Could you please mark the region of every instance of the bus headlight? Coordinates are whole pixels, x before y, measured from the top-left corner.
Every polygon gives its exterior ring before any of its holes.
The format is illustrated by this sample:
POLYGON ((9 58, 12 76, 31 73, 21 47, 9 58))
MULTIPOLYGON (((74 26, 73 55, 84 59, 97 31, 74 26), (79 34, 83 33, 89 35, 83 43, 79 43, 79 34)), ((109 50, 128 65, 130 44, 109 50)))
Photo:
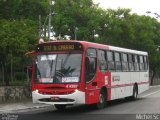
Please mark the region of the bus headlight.
POLYGON ((34 91, 38 93, 39 92, 37 89, 34 91))
POLYGON ((75 92, 78 92, 78 89, 75 89, 75 92))

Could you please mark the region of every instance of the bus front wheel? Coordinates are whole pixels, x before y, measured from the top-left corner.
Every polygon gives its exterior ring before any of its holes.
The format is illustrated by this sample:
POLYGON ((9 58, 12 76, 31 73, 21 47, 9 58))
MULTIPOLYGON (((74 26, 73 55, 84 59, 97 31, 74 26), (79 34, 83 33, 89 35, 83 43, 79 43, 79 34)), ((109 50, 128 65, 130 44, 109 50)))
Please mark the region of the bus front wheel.
POLYGON ((107 102, 106 98, 106 94, 102 89, 99 95, 99 102, 97 103, 97 107, 98 109, 102 109, 106 107, 106 102, 107 102))

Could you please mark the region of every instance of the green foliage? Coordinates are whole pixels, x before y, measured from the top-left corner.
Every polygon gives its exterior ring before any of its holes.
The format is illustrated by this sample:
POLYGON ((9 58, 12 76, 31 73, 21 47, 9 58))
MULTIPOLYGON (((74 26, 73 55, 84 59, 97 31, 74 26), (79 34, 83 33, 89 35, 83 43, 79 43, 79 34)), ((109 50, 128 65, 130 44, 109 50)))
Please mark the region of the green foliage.
MULTIPOLYGON (((144 51, 147 51, 149 54, 150 67, 152 71, 160 70, 160 63, 159 65, 160 57, 160 52, 156 50, 159 45, 160 47, 160 23, 155 19, 148 16, 142 16, 135 14, 131 14, 131 9, 122 9, 120 8, 116 10, 109 9, 105 10, 98 7, 97 5, 93 4, 92 0, 54 0, 56 4, 51 6, 52 11, 54 11, 54 15, 52 17, 52 31, 54 31, 57 38, 60 34, 64 39, 66 34, 67 35, 71 36, 71 39, 75 39, 76 36, 78 40, 83 40, 122 47, 144 51)), ((1 63, 0 71, 2 71, 2 65, 5 69, 5 79, 10 79, 11 68, 11 64, 13 64, 14 73, 19 72, 24 72, 24 67, 25 55, 24 57, 25 52, 34 50, 34 47, 37 42, 38 36, 38 20, 40 14, 42 17, 42 24, 45 29, 45 32, 47 32, 47 26, 48 22, 47 18, 49 14, 49 0, 0 0, 0 43, 0 65, 1 63)), ((44 32, 44 38, 46 35, 44 32)))
MULTIPOLYGON (((5 20, 0 20, 0 42, 1 40, 0 49, 1 49, 0 54, 1 58, 0 61, 5 67, 5 73, 9 75, 4 75, 7 77, 7 76, 9 77, 11 72, 11 67, 10 69, 11 64, 12 64, 16 72, 18 69, 22 69, 23 71, 24 63, 25 53, 30 50, 33 50, 34 47, 36 42, 37 37, 37 33, 36 22, 35 22, 31 20, 15 20, 11 21, 5 20)), ((9 79, 9 78, 5 78, 5 79, 9 79)))
POLYGON ((151 71, 155 71, 160 69, 160 65, 158 64, 160 60, 159 56, 160 54, 158 50, 157 52, 157 48, 160 44, 160 23, 155 19, 148 16, 142 16, 135 14, 130 14, 131 10, 129 9, 122 9, 120 8, 116 10, 108 9, 106 10, 99 8, 91 2, 90 0, 88 5, 84 2, 89 2, 85 0, 72 0, 68 1, 64 0, 58 1, 60 0, 55 0, 54 12, 57 13, 53 18, 53 29, 56 33, 57 37, 59 34, 63 37, 65 35, 70 35, 73 40, 76 33, 77 38, 81 40, 89 41, 94 42, 106 44, 133 49, 137 50, 146 51, 149 53, 149 58, 151 71), (77 26, 78 30, 74 31, 77 26), (99 35, 96 38, 95 35, 99 35))
POLYGON ((32 19, 36 20, 40 14, 46 16, 47 12, 48 9, 46 0, 0 0, 0 18, 7 19, 22 19, 20 18, 27 19, 32 19))
MULTIPOLYGON (((39 14, 45 15, 48 9, 46 8, 47 2, 40 0, 1 0, 0 3, 0 43, 1 41, 0 48, 0 71, 2 75, 2 70, 5 70, 4 71, 3 75, 5 80, 6 85, 9 85, 9 80, 14 79, 22 79, 16 75, 14 75, 18 72, 16 71, 24 73, 25 61, 25 53, 33 50, 38 38, 38 18, 39 14), (11 76, 11 72, 12 74, 12 79, 11 76)), ((0 77, 0 80, 2 80, 2 77, 0 77)))
POLYGON ((91 14, 90 16, 91 12, 93 3, 92 0, 68 0, 70 1, 64 0, 55 0, 54 11, 56 13, 53 17, 53 30, 56 31, 56 36, 62 35, 60 36, 64 37, 62 36, 67 35, 71 36, 71 39, 74 39, 75 37, 75 31, 76 29, 77 38, 83 40, 88 40, 90 35, 90 31, 88 27, 88 23, 91 18, 92 20, 91 14))
POLYGON ((16 72, 15 74, 15 78, 19 79, 17 80, 22 80, 26 79, 26 73, 24 72, 16 72))

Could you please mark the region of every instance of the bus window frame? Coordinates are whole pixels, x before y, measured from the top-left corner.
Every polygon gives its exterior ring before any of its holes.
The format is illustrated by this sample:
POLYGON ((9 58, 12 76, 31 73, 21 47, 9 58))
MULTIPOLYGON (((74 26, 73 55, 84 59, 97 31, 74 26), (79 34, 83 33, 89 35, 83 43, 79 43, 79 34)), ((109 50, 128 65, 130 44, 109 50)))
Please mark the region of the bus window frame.
POLYGON ((106 50, 107 63, 108 68, 108 72, 109 71, 113 72, 116 71, 115 64, 115 59, 114 52, 116 51, 110 50, 106 50), (108 53, 107 55, 108 52, 112 52, 113 56, 113 60, 111 61, 108 60, 108 53), (114 69, 113 70, 109 69, 109 62, 113 62, 114 69))
POLYGON ((123 71, 122 68, 122 63, 121 52, 117 51, 114 51, 114 58, 115 64, 115 68, 116 72, 122 72, 123 71), (120 65, 121 69, 119 70, 117 70, 117 68, 116 63, 120 63, 120 65), (118 53, 119 55, 119 61, 116 61, 116 55, 115 54, 118 53))
POLYGON ((122 68, 122 71, 125 72, 130 72, 129 67, 129 66, 128 53, 126 53, 122 52, 121 55, 122 68), (124 59, 123 55, 126 55, 126 60, 128 61, 124 61, 123 57, 124 59), (123 62, 126 66, 125 65, 126 69, 123 68, 123 62))
POLYGON ((108 71, 108 67, 107 56, 106 49, 97 49, 97 58, 99 70, 102 72, 104 72, 108 71), (105 56, 104 55, 105 59, 106 64, 105 62, 106 66, 105 65, 106 69, 104 70, 101 69, 101 64, 98 56, 99 52, 98 54, 99 51, 103 51, 105 56))
POLYGON ((143 56, 144 60, 144 68, 145 66, 144 70, 147 71, 149 68, 148 56, 146 55, 143 56))
POLYGON ((134 54, 133 53, 128 53, 128 64, 129 64, 129 70, 130 72, 135 72, 135 67, 134 67, 134 59, 133 59, 134 58, 134 54), (131 69, 130 64, 133 68, 131 69), (130 56, 131 56, 131 59, 130 59, 130 56), (130 61, 130 60, 132 60, 130 61))
POLYGON ((97 72, 98 67, 98 63, 97 52, 97 48, 93 47, 88 47, 85 51, 85 67, 84 65, 85 70, 84 73, 85 83, 89 83, 94 80, 95 77, 97 72), (94 49, 96 54, 97 55, 93 57, 92 55, 91 58, 95 58, 95 66, 96 66, 94 75, 90 77, 92 77, 91 79, 88 74, 88 78, 86 74, 87 74, 86 69, 86 59, 90 58, 87 54, 87 50, 90 49, 94 49), (87 80, 88 79, 90 80, 87 80))
POLYGON ((139 63, 140 71, 145 71, 145 66, 144 59, 144 55, 139 55, 139 63), (142 60, 142 61, 141 62, 141 60, 142 60))

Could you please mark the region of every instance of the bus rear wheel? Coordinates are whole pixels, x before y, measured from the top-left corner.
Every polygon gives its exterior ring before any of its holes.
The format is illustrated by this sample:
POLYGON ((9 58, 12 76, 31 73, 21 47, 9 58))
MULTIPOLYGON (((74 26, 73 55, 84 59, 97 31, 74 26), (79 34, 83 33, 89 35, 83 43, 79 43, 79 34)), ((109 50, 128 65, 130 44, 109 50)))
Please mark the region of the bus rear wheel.
POLYGON ((99 101, 96 106, 97 106, 98 109, 102 109, 106 107, 107 102, 106 98, 106 94, 102 89, 99 95, 99 101))
POLYGON ((137 99, 138 95, 138 86, 135 84, 133 87, 133 91, 132 96, 124 98, 128 101, 133 101, 137 99))
POLYGON ((134 85, 133 90, 133 94, 131 98, 133 99, 131 100, 136 100, 138 96, 138 89, 137 85, 134 85))
POLYGON ((58 110, 64 110, 66 107, 66 105, 60 105, 62 104, 58 105, 60 104, 55 104, 55 108, 58 110))

